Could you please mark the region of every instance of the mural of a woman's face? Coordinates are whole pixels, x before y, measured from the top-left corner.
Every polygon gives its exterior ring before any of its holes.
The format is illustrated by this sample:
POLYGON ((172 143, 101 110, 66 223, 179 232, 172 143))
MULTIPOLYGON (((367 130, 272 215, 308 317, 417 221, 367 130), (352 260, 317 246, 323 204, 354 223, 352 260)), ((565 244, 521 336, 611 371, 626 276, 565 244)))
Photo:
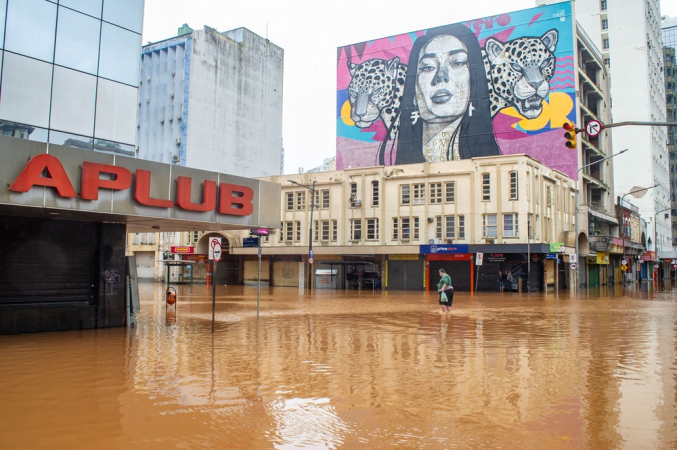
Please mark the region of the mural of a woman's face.
POLYGON ((421 50, 419 55, 416 80, 416 100, 421 118, 428 122, 450 122, 462 116, 467 109, 470 95, 470 76, 467 49, 459 39, 449 34, 432 38, 421 50))

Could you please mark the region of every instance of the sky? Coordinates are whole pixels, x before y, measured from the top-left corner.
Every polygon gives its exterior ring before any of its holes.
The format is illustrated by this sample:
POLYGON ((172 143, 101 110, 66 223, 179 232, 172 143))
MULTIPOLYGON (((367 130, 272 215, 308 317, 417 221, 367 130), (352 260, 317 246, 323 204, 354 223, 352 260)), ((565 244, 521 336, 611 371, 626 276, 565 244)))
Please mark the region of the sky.
MULTIPOLYGON (((204 25, 223 31, 244 27, 264 37, 284 49, 283 144, 285 151, 285 174, 298 173, 301 168, 307 170, 321 165, 324 159, 335 156, 336 128, 336 47, 394 35, 534 7, 535 0, 479 0, 466 2, 430 0, 389 0, 355 1, 342 4, 317 0, 262 0, 251 2, 228 0, 145 0, 143 43, 154 42, 175 36, 179 27, 185 23, 195 29, 202 29, 204 25)), ((661 15, 677 16, 677 0, 661 0, 661 15)))

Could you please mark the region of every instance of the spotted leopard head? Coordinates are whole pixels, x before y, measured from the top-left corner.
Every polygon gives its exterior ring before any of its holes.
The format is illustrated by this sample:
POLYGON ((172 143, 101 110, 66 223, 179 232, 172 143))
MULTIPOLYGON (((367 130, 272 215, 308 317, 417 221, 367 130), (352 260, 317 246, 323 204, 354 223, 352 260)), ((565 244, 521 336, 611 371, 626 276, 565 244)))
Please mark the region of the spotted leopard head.
POLYGON ((380 59, 372 59, 359 64, 347 63, 352 79, 348 87, 349 100, 351 108, 351 118, 359 128, 366 128, 378 119, 383 110, 392 107, 394 100, 399 69, 399 58, 396 57, 388 61, 380 59))
POLYGON ((489 64, 490 87, 496 95, 506 102, 508 106, 514 106, 525 118, 532 119, 538 117, 542 111, 542 101, 548 96, 550 87, 549 82, 553 75, 555 68, 555 59, 554 52, 556 47, 558 36, 557 30, 551 30, 540 37, 525 37, 516 39, 507 43, 502 43, 492 38, 487 39, 485 46, 485 51, 489 64))

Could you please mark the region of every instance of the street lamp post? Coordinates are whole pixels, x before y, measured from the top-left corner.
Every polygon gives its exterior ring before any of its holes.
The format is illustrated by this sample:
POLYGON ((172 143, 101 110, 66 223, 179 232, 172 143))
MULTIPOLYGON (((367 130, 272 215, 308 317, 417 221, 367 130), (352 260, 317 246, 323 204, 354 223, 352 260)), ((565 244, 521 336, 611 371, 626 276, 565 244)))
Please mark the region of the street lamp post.
POLYGON ((309 242, 308 265, 308 286, 309 294, 312 290, 312 263, 313 253, 312 249, 313 229, 313 215, 315 199, 315 185, 316 181, 314 179, 311 187, 297 182, 292 180, 287 180, 291 183, 305 188, 311 191, 310 208, 309 236, 309 242))
MULTIPOLYGON (((623 195, 621 199, 620 206, 622 209, 624 206, 624 200, 626 196, 640 192, 646 191, 660 186, 657 184, 650 187, 644 188, 629 192, 623 195)), ((625 254, 626 246, 626 240, 625 238, 626 234, 624 230, 623 233, 623 250, 625 254)), ((625 285, 625 276, 624 274, 623 284, 625 285)), ((623 256, 627 257, 627 254, 623 256)))
MULTIPOLYGON (((578 196, 579 192, 578 183, 579 182, 578 177, 579 173, 585 168, 612 158, 617 156, 629 150, 628 149, 624 149, 615 154, 609 156, 596 161, 586 165, 581 166, 578 170, 576 174, 576 179, 575 204, 575 249, 577 264, 580 264, 579 257, 579 242, 578 235, 579 231, 578 206, 578 196)), ((575 292, 578 292, 580 282, 579 271, 577 266, 576 273, 576 287, 575 292)))

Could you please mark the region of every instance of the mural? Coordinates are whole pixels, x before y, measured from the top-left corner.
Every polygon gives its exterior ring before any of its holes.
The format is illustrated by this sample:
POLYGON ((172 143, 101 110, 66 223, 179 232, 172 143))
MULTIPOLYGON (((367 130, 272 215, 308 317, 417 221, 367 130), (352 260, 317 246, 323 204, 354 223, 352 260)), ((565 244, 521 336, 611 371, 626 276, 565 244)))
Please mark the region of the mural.
POLYGON ((570 3, 566 2, 364 42, 338 48, 337 109, 337 169, 371 166, 445 161, 492 155, 526 153, 552 168, 574 177, 577 170, 577 151, 566 149, 562 129, 563 122, 576 120, 574 64, 574 27, 570 3))

